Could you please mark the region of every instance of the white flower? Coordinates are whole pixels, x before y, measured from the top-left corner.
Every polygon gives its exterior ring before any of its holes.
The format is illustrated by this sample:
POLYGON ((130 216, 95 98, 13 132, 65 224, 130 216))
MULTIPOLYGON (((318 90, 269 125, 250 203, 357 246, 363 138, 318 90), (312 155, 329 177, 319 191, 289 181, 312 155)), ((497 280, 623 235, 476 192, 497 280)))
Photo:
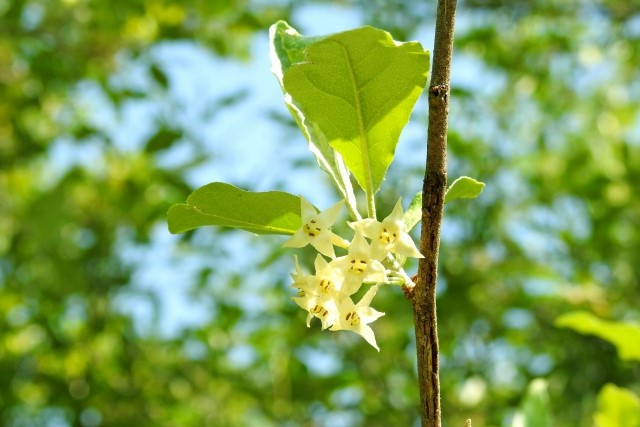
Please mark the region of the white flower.
POLYGON ((318 317, 322 323, 322 329, 325 329, 334 324, 338 316, 338 311, 334 299, 328 295, 322 295, 318 296, 310 293, 306 293, 302 296, 295 297, 291 298, 302 308, 308 312, 306 321, 307 327, 310 327, 310 322, 313 317, 318 317))
POLYGON ((316 272, 315 276, 311 276, 310 279, 311 283, 315 290, 315 295, 328 295, 333 297, 337 295, 341 288, 342 284, 343 278, 339 271, 337 271, 319 254, 317 254, 315 262, 315 268, 316 272))
POLYGON ((346 247, 349 243, 331 231, 331 227, 335 221, 345 201, 339 202, 330 208, 320 213, 307 201, 301 197, 301 209, 302 227, 283 244, 283 247, 289 247, 300 248, 310 244, 320 253, 329 257, 335 258, 334 245, 346 247))
POLYGON ((329 265, 337 272, 343 276, 343 282, 340 291, 340 300, 357 292, 363 282, 383 283, 387 283, 386 271, 383 265, 378 261, 372 258, 370 247, 363 235, 358 231, 356 231, 354 238, 349 246, 348 255, 333 260, 329 265))
POLYGON ((298 296, 292 298, 299 306, 309 312, 307 319, 307 326, 310 327, 310 321, 314 316, 319 318, 322 323, 322 329, 325 329, 333 324, 338 314, 334 300, 338 297, 342 279, 320 254, 318 254, 315 261, 316 275, 304 275, 301 270, 295 256, 296 273, 291 274, 294 281, 292 286, 299 289, 298 296))
POLYGON ((381 222, 371 219, 365 219, 352 224, 356 230, 360 230, 365 237, 371 239, 371 254, 373 258, 380 260, 384 259, 389 251, 406 257, 423 258, 424 256, 420 253, 412 239, 407 233, 402 230, 404 224, 401 200, 398 200, 391 214, 381 222))
POLYGON ((300 288, 300 287, 305 285, 308 280, 309 276, 304 274, 304 273, 300 267, 297 256, 295 255, 294 254, 295 273, 291 273, 290 275, 294 282, 292 286, 300 288))
POLYGON ((296 272, 290 274, 294 282, 291 286, 300 290, 298 296, 303 296, 307 293, 312 292, 313 289, 311 280, 312 276, 304 274, 299 265, 297 256, 294 255, 294 260, 296 272))
POLYGON ((374 309, 369 306, 370 302, 377 292, 379 285, 373 285, 356 305, 350 298, 345 298, 337 304, 338 315, 336 321, 330 329, 331 331, 344 330, 350 330, 360 335, 371 345, 379 351, 380 350, 376 342, 375 336, 372 329, 367 325, 385 314, 374 309))

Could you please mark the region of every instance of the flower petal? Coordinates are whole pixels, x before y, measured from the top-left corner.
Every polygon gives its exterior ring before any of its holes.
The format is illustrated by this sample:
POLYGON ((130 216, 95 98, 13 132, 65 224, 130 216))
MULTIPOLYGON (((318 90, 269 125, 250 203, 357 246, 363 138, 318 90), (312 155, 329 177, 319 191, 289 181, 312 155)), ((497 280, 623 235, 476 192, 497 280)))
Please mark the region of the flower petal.
POLYGON ((379 285, 374 285, 370 287, 370 288, 361 299, 357 304, 358 307, 368 307, 370 304, 373 298, 376 294, 379 288, 379 285))
POLYGON ((385 221, 388 220, 398 224, 402 227, 404 223, 404 214, 401 202, 402 199, 400 198, 395 205, 393 210, 390 215, 386 218, 385 217, 385 221))
POLYGON ((286 247, 299 248, 303 247, 310 243, 311 238, 300 229, 287 240, 283 243, 282 247, 286 247))
POLYGON ((326 234, 322 233, 314 238, 310 238, 310 243, 316 250, 322 254, 331 258, 335 258, 335 252, 332 244, 330 240, 325 238, 326 234))
POLYGON ((367 282, 382 283, 387 283, 388 281, 385 268, 378 260, 371 259, 368 263, 367 269, 363 281, 367 282))
POLYGON ((399 239, 395 243, 395 252, 406 257, 420 258, 424 258, 416 246, 411 236, 404 232, 402 232, 399 239))
POLYGON ((379 352, 380 350, 376 342, 375 336, 373 330, 369 326, 365 324, 361 324, 357 330, 352 330, 362 336, 365 340, 379 352))
POLYGON ((305 223, 316 217, 318 213, 315 207, 303 197, 300 197, 301 203, 301 218, 303 223, 305 223))
POLYGON ((326 210, 319 213, 318 216, 318 222, 322 228, 330 228, 335 222, 344 204, 344 200, 342 200, 337 203, 331 207, 326 210))

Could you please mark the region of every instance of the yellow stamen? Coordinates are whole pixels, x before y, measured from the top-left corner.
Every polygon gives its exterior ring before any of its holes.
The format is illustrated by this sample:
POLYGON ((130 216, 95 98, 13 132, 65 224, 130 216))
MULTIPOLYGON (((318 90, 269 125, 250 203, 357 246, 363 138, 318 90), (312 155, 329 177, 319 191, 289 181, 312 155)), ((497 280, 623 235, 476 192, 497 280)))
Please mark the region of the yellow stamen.
POLYGON ((352 326, 356 326, 360 324, 360 316, 354 311, 355 312, 350 312, 345 316, 345 320, 352 326))
POLYGON ((321 317, 326 317, 328 314, 328 310, 321 306, 316 304, 310 311, 313 314, 319 315, 321 317))
POLYGON ((364 273, 367 267, 367 262, 366 260, 358 259, 352 259, 350 263, 351 263, 348 270, 351 271, 359 273, 364 273))

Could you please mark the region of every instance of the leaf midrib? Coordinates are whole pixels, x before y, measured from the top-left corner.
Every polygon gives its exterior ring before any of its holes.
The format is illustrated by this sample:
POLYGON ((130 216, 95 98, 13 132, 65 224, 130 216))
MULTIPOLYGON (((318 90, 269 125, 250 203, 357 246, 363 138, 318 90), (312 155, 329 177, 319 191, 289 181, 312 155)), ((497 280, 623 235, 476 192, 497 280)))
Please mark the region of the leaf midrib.
MULTIPOLYGON (((286 229, 277 227, 269 226, 258 226, 254 223, 252 223, 240 220, 232 219, 216 214, 210 213, 203 210, 197 206, 193 205, 186 204, 189 208, 198 213, 207 216, 226 221, 227 222, 236 224, 243 225, 247 228, 250 228, 260 230, 267 230, 287 234, 293 234, 295 231, 292 232, 290 229, 286 229)), ((238 228, 243 228, 241 227, 235 227, 238 228)))
POLYGON ((353 89, 356 114, 359 131, 360 150, 365 177, 365 191, 368 197, 373 194, 373 186, 369 155, 369 143, 364 123, 362 107, 360 101, 360 91, 356 83, 356 77, 353 68, 352 61, 346 46, 337 40, 332 40, 342 48, 347 66, 353 89))

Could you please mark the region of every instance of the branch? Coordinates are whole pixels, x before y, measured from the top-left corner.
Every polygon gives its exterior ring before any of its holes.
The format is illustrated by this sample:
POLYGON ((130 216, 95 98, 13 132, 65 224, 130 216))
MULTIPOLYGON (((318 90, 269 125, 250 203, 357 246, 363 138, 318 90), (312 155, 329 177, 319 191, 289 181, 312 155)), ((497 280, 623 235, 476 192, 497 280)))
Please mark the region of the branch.
POLYGON ((440 233, 446 187, 446 152, 448 120, 450 73, 452 55, 456 0, 438 0, 432 73, 429 91, 429 115, 426 170, 423 184, 422 225, 420 249, 425 258, 420 260, 416 286, 411 291, 409 295, 413 307, 416 338, 419 386, 420 390, 420 408, 423 427, 441 427, 439 369, 439 357, 436 308, 436 283, 440 233))

